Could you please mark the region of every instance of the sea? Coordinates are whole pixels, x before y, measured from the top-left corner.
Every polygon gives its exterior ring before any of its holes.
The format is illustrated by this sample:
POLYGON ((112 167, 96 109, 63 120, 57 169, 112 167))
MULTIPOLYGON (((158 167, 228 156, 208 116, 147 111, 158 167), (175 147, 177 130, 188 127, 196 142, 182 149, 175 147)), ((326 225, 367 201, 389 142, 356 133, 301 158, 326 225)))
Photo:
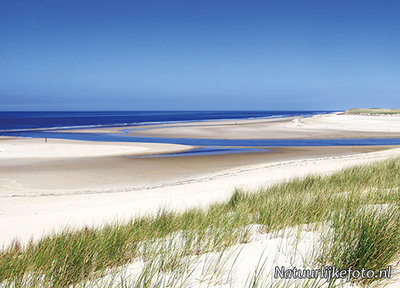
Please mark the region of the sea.
POLYGON ((209 139, 138 137, 128 134, 129 130, 135 130, 130 126, 139 126, 157 124, 167 124, 203 121, 253 119, 263 119, 280 118, 297 116, 310 117, 317 114, 326 114, 340 111, 51 111, 31 111, 19 112, 13 111, 11 112, 0 112, 0 136, 28 137, 37 138, 51 138, 94 141, 166 143, 202 146, 193 150, 180 153, 164 155, 157 155, 157 157, 167 157, 224 154, 264 151, 268 147, 315 146, 394 145, 400 145, 400 139, 396 138, 344 139, 209 139), (121 127, 122 133, 86 133, 62 132, 66 129, 98 128, 99 127, 121 127))
POLYGON ((84 128, 119 126, 117 127, 152 124, 188 122, 193 121, 200 121, 240 119, 277 118, 296 116, 311 116, 317 114, 324 114, 333 112, 335 111, 61 111, 51 112, 47 111, 17 112, 0 112, 0 133, 19 132, 23 131, 84 128))

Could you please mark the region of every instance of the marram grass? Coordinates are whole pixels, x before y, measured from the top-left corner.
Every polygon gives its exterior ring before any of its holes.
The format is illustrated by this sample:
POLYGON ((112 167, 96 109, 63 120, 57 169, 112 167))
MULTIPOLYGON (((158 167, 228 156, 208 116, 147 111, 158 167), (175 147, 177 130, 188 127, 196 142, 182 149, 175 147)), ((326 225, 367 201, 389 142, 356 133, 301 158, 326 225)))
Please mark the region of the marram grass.
MULTIPOLYGON (((400 242, 400 159, 388 161, 346 169, 329 176, 310 176, 300 179, 296 179, 267 188, 248 192, 236 190, 227 202, 210 205, 207 209, 190 209, 182 213, 160 211, 157 215, 137 218, 128 222, 108 224, 102 227, 87 227, 83 229, 66 229, 62 232, 44 237, 39 242, 22 245, 16 241, 0 252, 0 287, 105 287, 94 283, 98 280, 123 266, 139 259, 145 263, 139 276, 125 287, 185 287, 191 273, 190 268, 197 257, 208 252, 217 251, 224 253, 229 246, 249 241, 249 225, 260 224, 264 233, 311 223, 315 227, 330 225, 330 233, 324 237, 324 253, 319 257, 321 264, 345 268, 351 266, 377 270, 386 268, 400 253, 400 242), (174 275, 165 278, 166 273, 174 275)), ((262 287, 256 277, 248 287, 262 287)), ((124 287, 123 279, 118 287, 124 287)))
POLYGON ((392 109, 372 108, 366 108, 368 109, 362 108, 352 108, 347 110, 343 113, 348 114, 353 114, 372 115, 387 115, 400 114, 400 109, 392 109))

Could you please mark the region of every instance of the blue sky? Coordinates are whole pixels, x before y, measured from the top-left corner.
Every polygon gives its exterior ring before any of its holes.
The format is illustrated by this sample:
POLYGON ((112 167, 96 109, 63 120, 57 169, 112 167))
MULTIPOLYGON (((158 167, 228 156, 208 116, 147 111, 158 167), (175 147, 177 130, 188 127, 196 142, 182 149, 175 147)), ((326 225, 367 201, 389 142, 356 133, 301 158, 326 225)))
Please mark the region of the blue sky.
POLYGON ((303 1, 299 0, 252 1, 218 0, 119 1, 51 0, 14 1, 2 0, 0 6, 0 110, 286 110, 345 109, 349 107, 398 107, 400 95, 400 1, 338 0, 303 1))

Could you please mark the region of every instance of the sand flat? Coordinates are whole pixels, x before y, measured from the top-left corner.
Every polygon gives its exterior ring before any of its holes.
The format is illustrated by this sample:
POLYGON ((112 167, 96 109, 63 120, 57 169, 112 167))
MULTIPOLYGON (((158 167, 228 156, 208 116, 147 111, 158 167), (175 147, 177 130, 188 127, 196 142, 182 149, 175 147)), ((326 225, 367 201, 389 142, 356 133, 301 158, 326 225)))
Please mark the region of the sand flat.
MULTIPOLYGON (((207 205, 213 202, 227 199, 236 187, 252 189, 262 186, 267 186, 282 180, 311 173, 330 173, 351 165, 361 164, 400 156, 400 148, 394 146, 293 147, 274 148, 264 152, 224 155, 159 158, 142 158, 126 157, 138 154, 168 153, 190 149, 191 146, 168 144, 134 143, 111 143, 49 139, 49 143, 44 143, 44 139, 17 138, 0 140, 0 240, 0 245, 8 243, 16 237, 26 241, 31 237, 38 238, 54 229, 59 230, 67 225, 78 226, 94 224, 99 225, 119 219, 127 219, 145 213, 153 213, 162 207, 170 209, 183 209, 190 207, 207 205)), ((250 134, 254 137, 276 137, 270 131, 284 127, 290 129, 281 133, 297 137, 306 130, 307 137, 315 137, 305 125, 311 126, 319 133, 331 133, 331 127, 337 125, 336 134, 340 129, 354 137, 371 133, 381 133, 398 137, 396 133, 398 117, 360 118, 359 122, 348 122, 346 117, 334 114, 307 118, 280 119, 228 121, 202 122, 198 128, 205 129, 210 137, 225 131, 225 136, 242 137, 250 134), (371 125, 371 131, 359 132, 366 129, 371 125), (365 120, 371 121, 362 127, 365 120), (295 129, 297 134, 290 134, 295 129)), ((172 129, 181 135, 197 129, 192 123, 178 123, 172 129)), ((163 128, 159 131, 166 131, 170 128, 163 128)))
POLYGON ((400 116, 396 117, 392 116, 382 117, 351 115, 341 115, 335 113, 326 115, 317 115, 309 118, 299 117, 278 119, 269 119, 228 121, 196 123, 191 123, 184 125, 180 125, 170 126, 168 125, 131 131, 130 134, 138 136, 157 137, 197 138, 220 139, 317 139, 362 138, 400 138, 400 116))
POLYGON ((151 137, 194 138, 217 139, 323 139, 356 138, 400 138, 400 116, 375 116, 353 115, 346 115, 339 113, 332 113, 324 115, 317 115, 310 117, 297 117, 243 120, 223 120, 155 125, 99 128, 91 129, 69 130, 63 130, 63 132, 106 133, 121 133, 122 130, 132 130, 128 133, 134 136, 151 137))
MULTIPOLYGON (((272 184, 296 176, 302 176, 312 173, 329 173, 351 165, 366 163, 400 155, 400 148, 396 148, 364 153, 372 147, 353 147, 353 151, 340 150, 334 151, 321 147, 318 153, 316 149, 305 153, 305 147, 295 152, 288 148, 278 152, 268 161, 259 159, 259 155, 254 155, 253 164, 245 161, 242 155, 222 155, 238 157, 233 164, 225 158, 216 157, 215 161, 210 161, 211 156, 202 163, 197 156, 198 166, 186 158, 164 158, 165 163, 157 162, 152 163, 153 169, 147 168, 147 177, 160 177, 158 182, 153 179, 147 179, 148 183, 134 184, 139 178, 142 182, 144 175, 138 177, 124 165, 119 171, 114 165, 99 166, 100 161, 108 161, 114 158, 92 158, 93 162, 86 162, 80 159, 75 162, 68 161, 63 164, 68 165, 54 170, 50 161, 43 161, 41 166, 37 163, 37 169, 30 172, 16 167, 12 168, 1 167, 1 192, 0 211, 1 243, 6 244, 16 237, 26 242, 31 236, 36 239, 54 230, 59 230, 68 225, 76 227, 93 224, 98 225, 116 220, 127 219, 139 215, 157 212, 160 208, 177 209, 207 205, 213 202, 226 200, 236 187, 251 189, 272 184), (177 175, 173 167, 178 167, 186 162, 188 166, 181 168, 181 172, 190 171, 188 175, 177 175), (231 168, 222 168, 223 163, 231 163, 231 168), (214 164, 218 166, 213 170, 208 168, 214 164), (121 174, 122 170, 126 170, 125 174, 121 174), (48 170, 43 170, 46 165, 48 170)), ((121 158, 113 161, 130 161, 133 159, 121 158)), ((23 167, 26 163, 20 162, 16 166, 23 167)), ((139 162, 139 168, 144 169, 143 162, 139 162)), ((152 158, 140 160, 154 160, 152 158)))
MULTIPOLYGON (((111 156, 107 146, 99 145, 106 148, 103 156, 93 156, 83 157, 78 153, 75 158, 69 153, 61 157, 52 154, 53 152, 64 148, 66 144, 62 140, 60 144, 52 143, 55 148, 45 157, 20 157, 10 158, 10 154, 0 160, 0 197, 14 197, 44 195, 55 195, 97 193, 105 189, 148 189, 192 181, 198 178, 232 168, 287 160, 315 158, 325 156, 341 156, 383 150, 394 146, 383 146, 317 147, 292 147, 270 148, 264 152, 216 155, 157 158, 135 158, 133 153, 124 154, 125 150, 118 154, 111 156)), ((79 147, 84 147, 83 152, 98 144, 91 142, 83 143, 77 140, 79 147)), ((152 151, 176 152, 178 150, 159 150, 148 148, 147 152, 152 151)), ((28 139, 28 143, 19 145, 25 151, 32 141, 28 139)), ((143 143, 137 143, 144 147, 149 144, 143 143)), ((113 145, 113 151, 120 145, 113 145)), ((188 147, 179 144, 180 149, 188 147)), ((69 141, 73 146, 74 141, 69 141)), ((162 145, 154 144, 158 147, 162 145)), ((120 146, 125 148, 130 146, 120 146)))
POLYGON ((0 142, 0 159, 14 159, 37 158, 43 159, 56 158, 72 158, 93 157, 106 156, 129 155, 137 155, 157 153, 169 153, 183 151, 193 148, 190 146, 175 144, 137 143, 123 142, 125 143, 109 142, 96 142, 69 140, 53 139, 48 139, 47 142, 43 139, 33 138, 5 138, 8 140, 0 142))

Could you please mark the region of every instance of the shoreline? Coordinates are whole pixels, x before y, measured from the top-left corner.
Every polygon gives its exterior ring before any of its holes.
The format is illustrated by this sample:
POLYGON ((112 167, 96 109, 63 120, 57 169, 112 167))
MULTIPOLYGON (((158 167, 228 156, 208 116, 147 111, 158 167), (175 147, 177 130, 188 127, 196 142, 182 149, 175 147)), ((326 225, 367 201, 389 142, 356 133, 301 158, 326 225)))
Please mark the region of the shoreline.
POLYGON ((115 133, 127 136, 166 138, 218 139, 329 139, 400 138, 400 125, 397 124, 400 120, 400 116, 380 116, 350 115, 337 112, 326 114, 320 114, 309 117, 299 116, 277 118, 261 119, 248 119, 212 121, 195 121, 182 123, 116 127, 83 129, 59 130, 54 131, 69 133, 115 133))
MULTIPOLYGON (((284 147, 268 148, 269 152, 256 152, 200 156, 135 158, 127 156, 187 151, 196 147, 183 145, 146 143, 82 141, 51 139, 45 144, 43 139, 23 138, 1 138, 0 143, 0 167, 2 171, 0 178, 0 227, 2 231, 9 231, 1 236, 0 245, 9 242, 16 237, 26 240, 31 236, 37 238, 53 229, 58 230, 67 225, 78 226, 91 224, 98 225, 118 219, 125 219, 146 213, 154 213, 161 207, 172 209, 183 209, 196 206, 202 206, 228 198, 236 187, 252 189, 294 177, 300 177, 314 173, 330 173, 351 165, 355 165, 400 156, 400 146, 328 146, 284 147)), ((290 124, 290 131, 304 128, 295 126, 301 124, 314 123, 314 129, 330 131, 320 119, 335 117, 335 113, 300 119, 312 122, 292 122, 297 119, 270 119, 266 122, 258 120, 242 120, 239 125, 232 121, 218 122, 217 131, 214 122, 206 123, 215 130, 206 130, 210 133, 225 131, 222 135, 232 134, 232 128, 243 137, 250 129, 252 134, 270 132, 290 124), (247 127, 247 131, 235 130, 241 126, 247 127)), ((190 127, 173 127, 175 132, 186 133, 188 129, 194 129, 190 127)), ((382 130, 382 121, 369 129, 382 130)), ((313 129, 305 129, 308 134, 313 129)), ((93 128, 93 133, 99 129, 93 128)))
MULTIPOLYGON (((8 133, 7 131, 17 132, 34 131, 40 131, 44 130, 53 131, 85 131, 92 132, 97 129, 121 129, 125 127, 148 127, 148 126, 189 124, 194 123, 222 122, 231 121, 247 121, 270 120, 287 118, 306 117, 311 117, 317 115, 323 115, 335 113, 341 113, 337 111, 297 111, 299 112, 303 112, 304 116, 284 116, 287 114, 282 114, 267 116, 254 116, 246 118, 226 118, 206 119, 198 120, 200 119, 186 120, 176 120, 154 121, 148 121, 125 123, 96 124, 92 125, 80 125, 72 126, 74 125, 64 126, 51 126, 47 127, 35 128, 22 129, 20 128, 16 129, 12 129, 0 130, 0 132, 8 133)), ((298 112, 296 111, 263 111, 266 112, 298 112)), ((208 111, 198 111, 201 112, 210 112, 208 111)), ((9 136, 0 136, 0 138, 9 136)), ((224 112, 230 112, 228 111, 221 111, 224 112)), ((188 112, 194 112, 193 110, 188 112)))

